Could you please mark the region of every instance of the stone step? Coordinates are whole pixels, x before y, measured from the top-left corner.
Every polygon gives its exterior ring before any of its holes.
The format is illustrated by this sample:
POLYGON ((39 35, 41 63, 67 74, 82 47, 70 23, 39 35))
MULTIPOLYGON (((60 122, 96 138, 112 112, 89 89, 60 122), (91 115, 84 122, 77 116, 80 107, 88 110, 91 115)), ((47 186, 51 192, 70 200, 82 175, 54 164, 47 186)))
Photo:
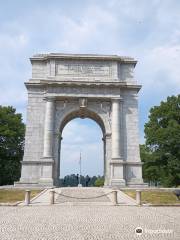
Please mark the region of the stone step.
MULTIPOLYGON (((69 187, 65 188, 54 188, 55 194, 55 204, 66 205, 112 205, 112 196, 111 191, 112 193, 113 189, 109 188, 85 187, 69 187)), ((31 201, 31 205, 49 205, 50 203, 50 191, 53 189, 45 189, 45 190, 32 200, 31 201)), ((136 205, 136 201, 130 197, 126 194, 119 190, 117 190, 117 195, 118 205, 136 205)), ((19 204, 24 206, 24 203, 19 204)))
POLYGON ((63 188, 60 193, 56 191, 58 195, 56 202, 60 203, 67 202, 110 202, 110 200, 107 194, 109 193, 105 193, 103 189, 101 188, 89 188, 81 187, 83 188, 76 187, 78 188, 63 188))

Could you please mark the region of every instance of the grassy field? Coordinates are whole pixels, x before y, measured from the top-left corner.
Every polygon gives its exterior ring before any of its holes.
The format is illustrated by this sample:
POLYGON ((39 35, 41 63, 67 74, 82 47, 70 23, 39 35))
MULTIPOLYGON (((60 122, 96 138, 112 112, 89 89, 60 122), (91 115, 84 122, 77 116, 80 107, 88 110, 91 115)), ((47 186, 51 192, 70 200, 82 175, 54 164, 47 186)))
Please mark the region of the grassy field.
MULTIPOLYGON (((0 189, 0 203, 14 203, 18 201, 22 201, 24 200, 25 192, 24 190, 11 189, 3 190, 5 189, 0 189)), ((32 198, 38 194, 38 193, 42 191, 40 190, 32 190, 31 193, 31 198, 32 198)))
MULTIPOLYGON (((144 191, 141 193, 142 199, 142 203, 160 204, 180 204, 180 202, 173 193, 169 191, 170 192, 156 191, 144 191)), ((136 198, 136 194, 135 190, 125 190, 123 191, 131 197, 135 199, 136 198)))

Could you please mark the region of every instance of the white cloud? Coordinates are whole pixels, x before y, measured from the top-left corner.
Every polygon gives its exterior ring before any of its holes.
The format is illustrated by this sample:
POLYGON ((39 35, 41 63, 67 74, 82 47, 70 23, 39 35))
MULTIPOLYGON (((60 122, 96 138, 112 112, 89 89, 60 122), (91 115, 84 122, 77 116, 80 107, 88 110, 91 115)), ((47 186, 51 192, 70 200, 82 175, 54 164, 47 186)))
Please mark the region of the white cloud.
POLYGON ((165 87, 167 91, 171 90, 167 87, 170 85, 173 87, 179 88, 180 86, 180 67, 179 69, 180 63, 180 44, 176 45, 171 45, 157 46, 149 50, 147 50, 141 64, 141 69, 143 78, 141 80, 145 87, 146 88, 148 88, 153 85, 157 88, 158 87, 165 87))

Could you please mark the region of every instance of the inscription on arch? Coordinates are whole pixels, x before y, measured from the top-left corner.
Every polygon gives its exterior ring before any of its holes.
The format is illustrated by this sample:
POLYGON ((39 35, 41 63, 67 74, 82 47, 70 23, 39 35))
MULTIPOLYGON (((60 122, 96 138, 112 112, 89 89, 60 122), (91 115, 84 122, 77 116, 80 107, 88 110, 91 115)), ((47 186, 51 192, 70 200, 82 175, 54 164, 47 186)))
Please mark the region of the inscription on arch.
POLYGON ((98 77, 96 76, 103 77, 111 77, 112 75, 112 64, 109 62, 92 62, 70 61, 58 61, 56 64, 56 75, 71 76, 77 76, 78 78, 79 74, 81 77, 98 77))

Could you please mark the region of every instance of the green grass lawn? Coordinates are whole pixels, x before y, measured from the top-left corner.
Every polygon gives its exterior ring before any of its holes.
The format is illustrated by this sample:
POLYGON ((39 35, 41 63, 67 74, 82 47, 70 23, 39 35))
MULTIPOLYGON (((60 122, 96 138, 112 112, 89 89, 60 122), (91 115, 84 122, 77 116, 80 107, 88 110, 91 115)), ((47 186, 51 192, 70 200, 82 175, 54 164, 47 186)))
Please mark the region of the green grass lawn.
MULTIPOLYGON (((180 201, 178 200, 177 199, 173 192, 153 191, 144 191, 141 193, 142 199, 142 203, 160 204, 180 204, 180 201)), ((125 190, 122 192, 124 192, 131 197, 135 199, 136 198, 136 194, 135 190, 125 190)))
MULTIPOLYGON (((18 201, 23 201, 25 197, 25 190, 10 189, 4 190, 6 189, 0 189, 0 203, 14 203, 18 201)), ((31 198, 35 197, 38 193, 42 191, 43 190, 32 190, 31 193, 31 198)))

